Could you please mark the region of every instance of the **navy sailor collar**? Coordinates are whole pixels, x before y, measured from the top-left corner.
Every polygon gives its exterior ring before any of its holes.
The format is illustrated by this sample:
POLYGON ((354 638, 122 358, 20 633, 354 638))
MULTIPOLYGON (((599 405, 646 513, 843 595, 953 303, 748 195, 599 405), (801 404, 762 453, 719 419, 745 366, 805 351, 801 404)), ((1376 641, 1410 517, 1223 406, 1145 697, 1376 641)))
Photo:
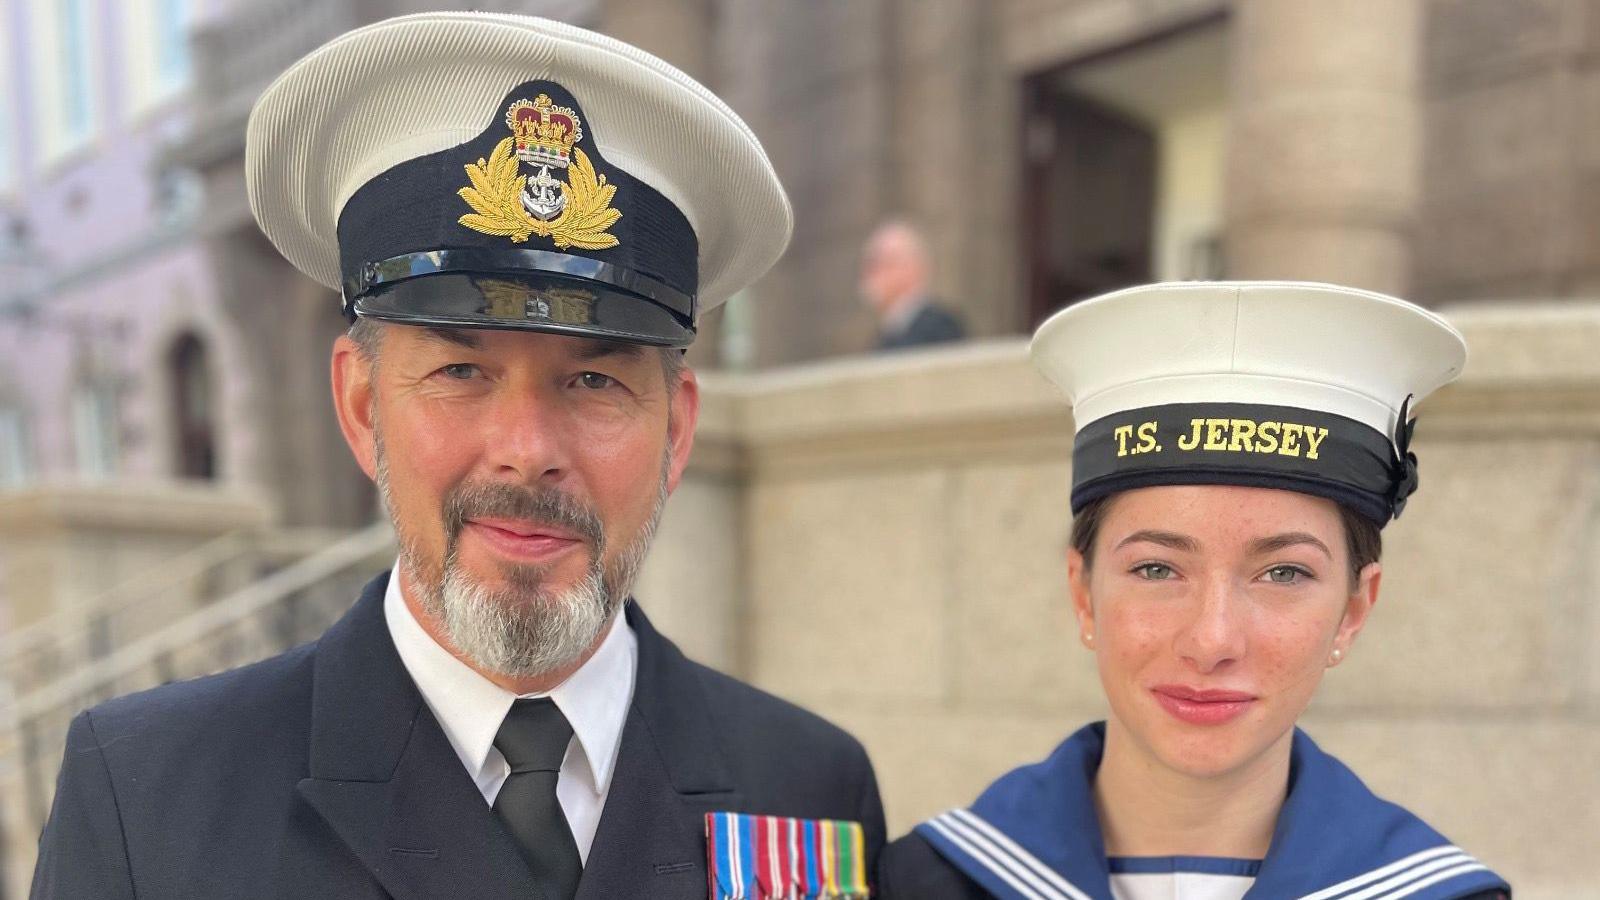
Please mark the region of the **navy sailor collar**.
MULTIPOLYGON (((1303 900, 1451 900, 1494 889, 1510 892, 1506 882, 1409 812, 1372 794, 1355 774, 1297 729, 1292 743, 1289 793, 1279 816, 1269 851, 1245 900, 1296 898, 1303 900)), ((1100 721, 1078 730, 1041 763, 1013 770, 990 786, 969 809, 954 809, 916 826, 916 830, 940 855, 1001 900, 1112 900, 1107 863, 1091 789, 1103 753, 1105 725, 1100 721)))

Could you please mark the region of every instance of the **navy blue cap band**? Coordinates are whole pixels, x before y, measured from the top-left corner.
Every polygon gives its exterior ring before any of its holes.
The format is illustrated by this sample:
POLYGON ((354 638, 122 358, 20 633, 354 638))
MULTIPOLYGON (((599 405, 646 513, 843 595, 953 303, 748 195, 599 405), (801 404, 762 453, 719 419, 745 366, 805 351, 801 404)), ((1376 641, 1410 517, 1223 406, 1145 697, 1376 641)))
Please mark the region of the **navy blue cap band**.
POLYGON ((664 307, 692 324, 696 317, 696 298, 642 274, 611 263, 555 251, 528 249, 463 248, 404 254, 364 265, 344 283, 344 295, 347 313, 356 300, 375 288, 391 286, 414 278, 448 272, 488 275, 516 275, 541 272, 603 284, 641 297, 664 307))
POLYGON ((1123 411, 1092 422, 1078 432, 1074 449, 1072 507, 1074 514, 1094 500, 1125 490, 1158 485, 1222 484, 1283 489, 1324 497, 1349 507, 1380 525, 1392 518, 1415 483, 1414 469, 1397 462, 1391 438, 1361 422, 1334 414, 1301 408, 1239 403, 1198 403, 1165 405, 1123 411))

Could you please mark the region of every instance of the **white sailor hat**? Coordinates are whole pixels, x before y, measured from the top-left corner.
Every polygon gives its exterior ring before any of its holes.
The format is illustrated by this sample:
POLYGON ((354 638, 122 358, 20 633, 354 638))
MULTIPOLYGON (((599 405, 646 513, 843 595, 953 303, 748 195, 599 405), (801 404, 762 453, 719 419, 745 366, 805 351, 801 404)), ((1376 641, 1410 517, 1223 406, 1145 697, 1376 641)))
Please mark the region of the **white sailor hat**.
POLYGON ((1411 303, 1381 294, 1327 284, 1283 282, 1181 282, 1136 287, 1092 298, 1057 313, 1038 328, 1031 345, 1032 362, 1070 397, 1076 423, 1071 503, 1074 514, 1092 501, 1123 490, 1153 485, 1224 484, 1287 489, 1333 499, 1381 525, 1398 514, 1417 485, 1416 457, 1410 451, 1410 407, 1460 374, 1466 361, 1465 339, 1443 319, 1411 303))
POLYGON ((250 114, 246 143, 246 174, 252 211, 266 236, 297 269, 343 295, 347 315, 440 326, 528 329, 665 346, 686 346, 693 338, 697 316, 755 280, 783 253, 792 227, 791 207, 755 134, 722 102, 683 72, 630 45, 559 22, 514 15, 443 12, 399 17, 350 32, 306 56, 268 87, 250 114))

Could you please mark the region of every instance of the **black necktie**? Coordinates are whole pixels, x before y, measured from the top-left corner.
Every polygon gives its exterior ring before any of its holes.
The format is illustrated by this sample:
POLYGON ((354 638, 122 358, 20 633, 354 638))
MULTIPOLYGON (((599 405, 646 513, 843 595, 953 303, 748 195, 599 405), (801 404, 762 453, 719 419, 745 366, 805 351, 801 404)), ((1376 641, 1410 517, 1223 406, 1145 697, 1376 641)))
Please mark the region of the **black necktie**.
POLYGON ((492 806, 518 842, 538 882, 547 888, 550 897, 568 900, 575 896, 582 869, 580 855, 555 791, 562 762, 573 732, 571 726, 554 702, 547 698, 516 700, 498 731, 494 744, 507 761, 511 770, 492 806))

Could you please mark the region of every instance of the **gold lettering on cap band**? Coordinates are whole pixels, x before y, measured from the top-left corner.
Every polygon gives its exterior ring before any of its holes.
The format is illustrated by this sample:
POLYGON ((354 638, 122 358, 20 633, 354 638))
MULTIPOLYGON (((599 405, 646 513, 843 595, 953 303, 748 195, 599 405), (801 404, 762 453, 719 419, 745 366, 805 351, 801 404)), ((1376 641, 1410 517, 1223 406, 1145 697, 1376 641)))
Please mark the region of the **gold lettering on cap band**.
MULTIPOLYGON (((1316 461, 1320 447, 1329 434, 1329 428, 1296 423, 1238 418, 1204 418, 1190 418, 1186 430, 1178 436, 1176 446, 1179 452, 1246 453, 1273 453, 1316 461)), ((1118 458, 1152 452, 1162 452, 1159 420, 1118 425, 1113 430, 1118 458)))

